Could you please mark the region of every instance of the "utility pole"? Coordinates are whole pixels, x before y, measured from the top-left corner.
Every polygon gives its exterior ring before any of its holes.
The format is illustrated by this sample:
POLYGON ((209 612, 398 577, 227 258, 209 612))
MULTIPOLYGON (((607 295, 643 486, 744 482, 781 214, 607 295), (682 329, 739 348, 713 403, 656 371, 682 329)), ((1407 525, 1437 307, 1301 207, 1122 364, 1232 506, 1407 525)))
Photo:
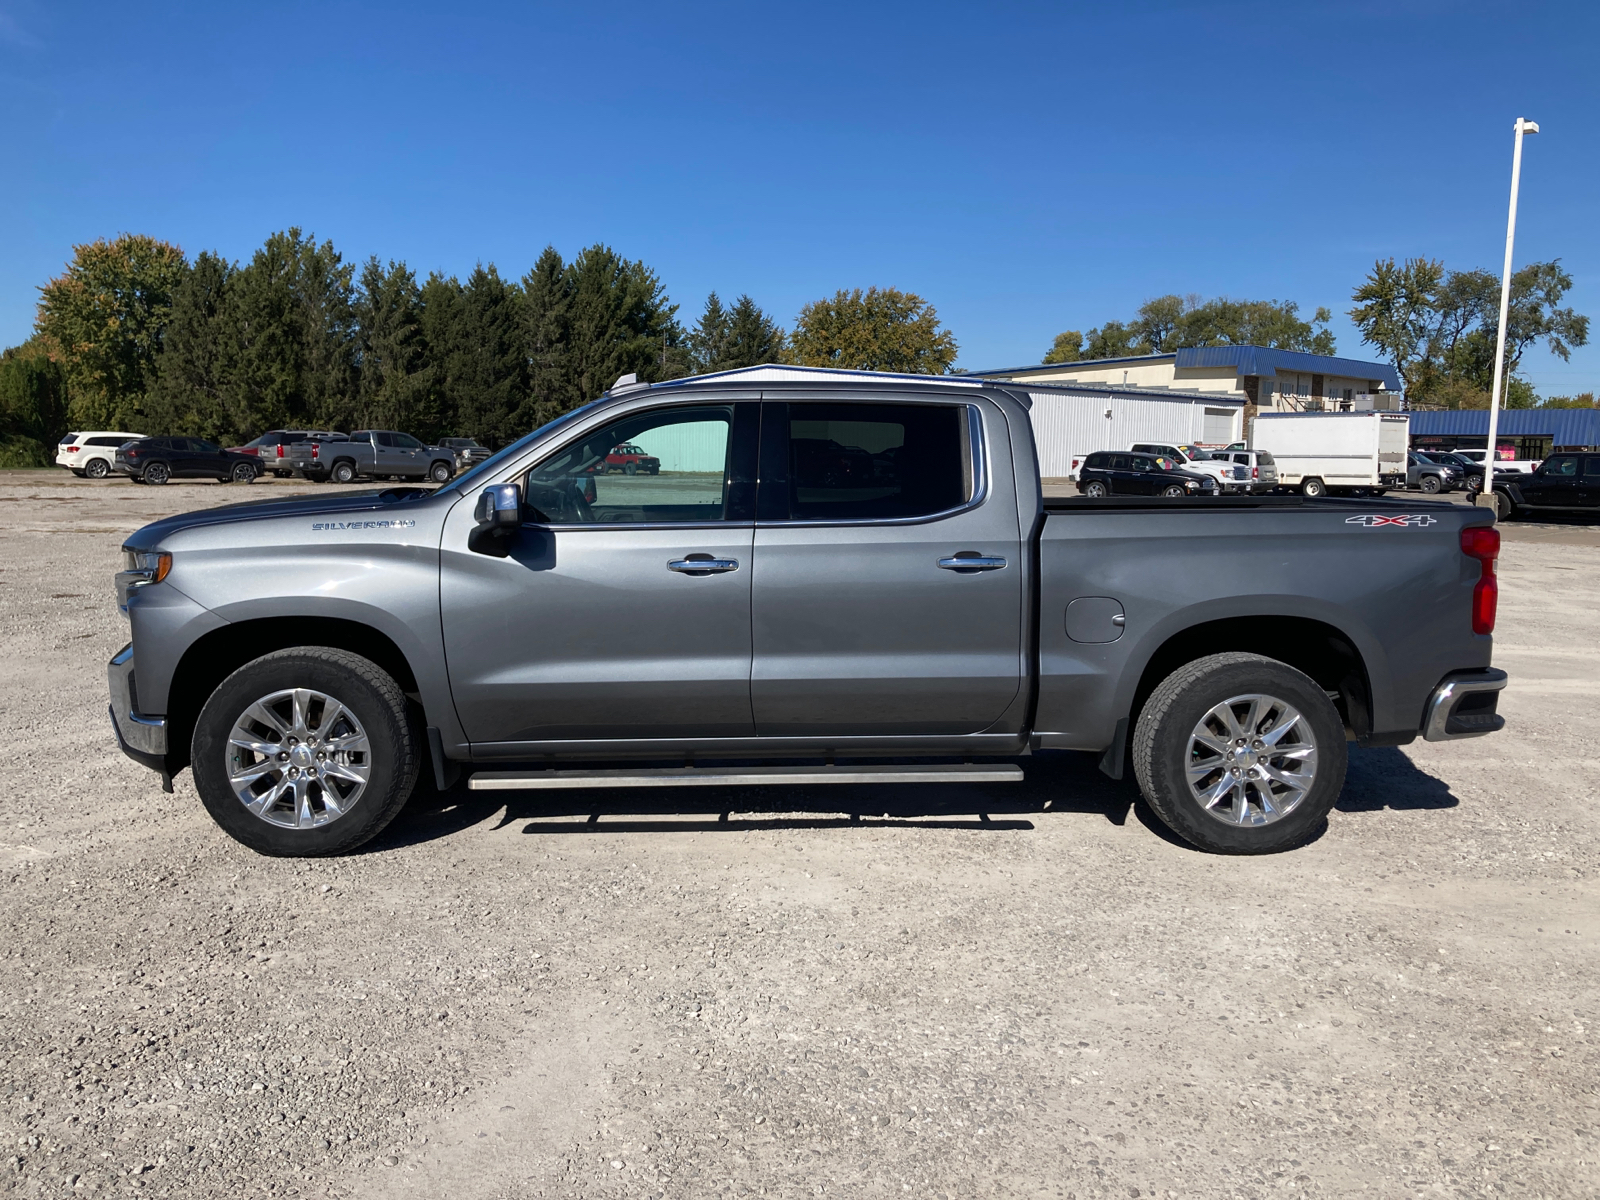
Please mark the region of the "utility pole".
POLYGON ((1517 211, 1523 139, 1525 134, 1538 134, 1538 124, 1518 117, 1514 126, 1514 153, 1497 338, 1488 426, 1488 435, 1482 494, 1492 506, 1498 503, 1493 498, 1493 472, 1497 449, 1498 416, 1503 396, 1505 347, 1506 343, 1513 256, 1513 248, 1517 211))

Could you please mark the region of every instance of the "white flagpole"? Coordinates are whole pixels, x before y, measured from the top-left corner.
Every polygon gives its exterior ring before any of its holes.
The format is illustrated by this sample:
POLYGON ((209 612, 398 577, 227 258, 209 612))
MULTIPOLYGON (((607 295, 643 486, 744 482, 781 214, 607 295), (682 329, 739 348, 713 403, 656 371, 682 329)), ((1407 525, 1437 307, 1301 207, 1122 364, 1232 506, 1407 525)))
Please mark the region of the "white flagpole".
POLYGON ((1518 117, 1515 124, 1513 165, 1496 348, 1488 426, 1488 436, 1482 494, 1492 506, 1498 503, 1493 498, 1493 473, 1497 450, 1498 416, 1503 397, 1505 352, 1512 271, 1514 235, 1516 222, 1523 136, 1540 132, 1538 124, 1518 117))

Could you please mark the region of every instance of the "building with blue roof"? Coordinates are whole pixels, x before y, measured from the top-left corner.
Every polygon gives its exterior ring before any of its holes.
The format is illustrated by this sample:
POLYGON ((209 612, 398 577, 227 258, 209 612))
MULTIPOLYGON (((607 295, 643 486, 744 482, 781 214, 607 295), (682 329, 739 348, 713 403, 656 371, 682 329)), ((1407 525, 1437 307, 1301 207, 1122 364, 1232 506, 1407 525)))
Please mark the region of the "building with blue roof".
MULTIPOLYGON (((1600 449, 1600 410, 1594 409, 1502 409, 1497 426, 1497 443, 1501 455, 1523 460, 1541 460, 1553 452, 1600 449)), ((1489 412, 1485 409, 1410 413, 1410 442, 1415 449, 1446 451, 1461 449, 1484 449, 1487 445, 1489 412)))
POLYGON ((1258 411, 1400 409, 1402 382, 1393 364, 1250 346, 1217 346, 1179 349, 1170 353, 1025 366, 972 372, 971 376, 1024 383, 1079 384, 1212 394, 1246 404, 1246 420, 1258 411))

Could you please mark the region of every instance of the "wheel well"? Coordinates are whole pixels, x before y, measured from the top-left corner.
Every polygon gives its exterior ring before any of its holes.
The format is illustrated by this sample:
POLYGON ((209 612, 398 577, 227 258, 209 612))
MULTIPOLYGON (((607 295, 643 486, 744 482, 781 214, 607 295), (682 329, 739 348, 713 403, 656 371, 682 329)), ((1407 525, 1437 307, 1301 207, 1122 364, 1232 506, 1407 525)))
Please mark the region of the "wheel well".
POLYGON ((366 657, 391 675, 405 692, 414 697, 418 691, 415 675, 400 648, 382 632, 357 622, 332 618, 265 618, 231 624, 199 637, 181 657, 169 687, 167 769, 174 774, 189 763, 190 744, 197 715, 217 686, 236 669, 262 655, 293 647, 321 645, 341 649, 366 657))
POLYGON ((1307 618, 1277 617, 1240 617, 1209 622, 1186 629, 1168 639, 1149 660, 1141 676, 1133 702, 1130 725, 1136 720, 1147 698, 1168 675, 1186 663, 1208 655, 1231 651, 1255 653, 1278 660, 1303 672, 1325 690, 1338 694, 1335 703, 1346 725, 1358 738, 1371 733, 1370 687, 1364 663, 1354 644, 1335 627, 1307 618))

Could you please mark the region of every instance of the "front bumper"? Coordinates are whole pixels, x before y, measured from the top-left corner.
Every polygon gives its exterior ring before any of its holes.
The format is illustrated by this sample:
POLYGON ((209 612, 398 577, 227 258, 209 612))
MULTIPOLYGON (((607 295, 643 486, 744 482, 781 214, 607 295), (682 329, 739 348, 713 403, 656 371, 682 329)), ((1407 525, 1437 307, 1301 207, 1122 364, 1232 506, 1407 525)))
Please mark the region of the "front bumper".
POLYGON ((108 665, 108 680, 110 696, 110 714, 114 732, 120 748, 133 760, 151 769, 165 773, 168 744, 166 717, 146 717, 138 712, 133 650, 131 642, 112 657, 108 665))
POLYGON ((1422 733, 1426 741, 1458 740, 1496 732, 1504 727, 1505 719, 1496 712, 1498 694, 1506 686, 1507 673, 1494 667, 1480 670, 1456 672, 1444 679, 1434 690, 1425 706, 1422 733))

